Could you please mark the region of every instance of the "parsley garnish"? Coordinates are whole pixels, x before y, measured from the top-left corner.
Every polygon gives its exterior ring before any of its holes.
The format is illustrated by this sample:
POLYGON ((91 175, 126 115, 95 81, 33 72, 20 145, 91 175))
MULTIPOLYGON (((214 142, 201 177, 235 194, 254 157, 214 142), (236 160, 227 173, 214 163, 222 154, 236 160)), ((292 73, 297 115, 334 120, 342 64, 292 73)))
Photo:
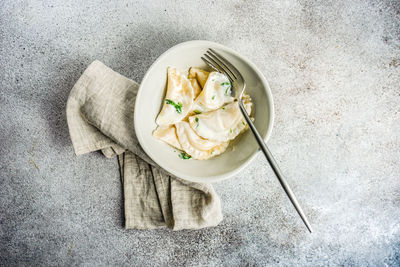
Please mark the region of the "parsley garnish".
POLYGON ((202 112, 198 110, 194 110, 194 113, 199 114, 203 113, 202 112))
POLYGON ((246 125, 244 121, 242 121, 242 124, 245 126, 246 125))
POLYGON ((184 152, 181 152, 179 155, 180 158, 186 160, 186 159, 190 159, 192 157, 184 152))
POLYGON ((169 99, 167 99, 165 100, 166 104, 170 104, 170 105, 174 106, 177 112, 177 113, 181 114, 182 112, 182 103, 180 102, 179 101, 177 105, 174 101, 173 101, 169 99))
POLYGON ((225 91, 225 95, 228 96, 228 93, 231 87, 231 84, 228 82, 224 82, 220 84, 223 86, 227 86, 226 90, 225 91))
POLYGON ((215 94, 214 97, 213 95, 211 99, 214 100, 215 98, 215 94))
POLYGON ((231 134, 233 132, 231 128, 230 131, 231 134))
POLYGON ((222 107, 222 110, 225 110, 225 107, 222 107))
POLYGON ((195 119, 196 124, 196 128, 199 127, 199 119, 197 116, 195 119))

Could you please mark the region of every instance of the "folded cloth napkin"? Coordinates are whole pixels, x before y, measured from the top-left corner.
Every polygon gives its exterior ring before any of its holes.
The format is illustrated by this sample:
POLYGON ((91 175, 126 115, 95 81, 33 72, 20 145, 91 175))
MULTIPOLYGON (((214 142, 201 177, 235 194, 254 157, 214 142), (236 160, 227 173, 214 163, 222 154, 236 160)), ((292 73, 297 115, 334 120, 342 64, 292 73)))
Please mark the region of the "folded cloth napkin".
POLYGON ((107 157, 117 156, 124 190, 125 228, 130 229, 152 229, 166 227, 176 230, 185 229, 196 229, 217 225, 222 219, 221 206, 219 198, 210 184, 193 183, 171 176, 154 163, 144 152, 139 145, 135 134, 133 117, 135 100, 138 88, 137 83, 115 72, 100 62, 96 60, 86 69, 73 88, 68 99, 66 112, 70 135, 75 153, 79 155, 94 151, 99 150, 107 157))

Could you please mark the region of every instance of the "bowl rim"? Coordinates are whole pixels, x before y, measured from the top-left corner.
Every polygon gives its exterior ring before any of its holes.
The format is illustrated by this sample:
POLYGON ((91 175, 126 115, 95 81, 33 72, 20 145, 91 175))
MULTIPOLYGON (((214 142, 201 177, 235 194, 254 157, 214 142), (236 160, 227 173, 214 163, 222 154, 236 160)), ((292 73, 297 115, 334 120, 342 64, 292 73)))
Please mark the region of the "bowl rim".
POLYGON ((230 48, 215 42, 203 40, 192 40, 180 43, 170 48, 160 55, 153 63, 146 72, 141 82, 136 96, 134 112, 134 125, 136 136, 140 145, 147 155, 157 164, 169 173, 179 178, 192 182, 209 183, 225 180, 234 176, 237 174, 251 163, 260 151, 260 149, 257 150, 245 160, 245 162, 235 169, 225 173, 217 175, 207 176, 208 181, 204 181, 204 177, 193 175, 187 175, 171 168, 162 162, 157 161, 150 150, 145 144, 144 138, 141 132, 136 129, 139 129, 138 120, 139 112, 137 111, 138 107, 138 102, 141 97, 143 89, 143 81, 147 80, 153 68, 170 53, 175 50, 185 46, 193 46, 202 45, 208 47, 224 50, 229 52, 248 64, 257 74, 260 78, 267 96, 268 108, 270 120, 268 126, 267 131, 263 137, 264 141, 267 142, 271 136, 274 123, 274 103, 271 90, 268 82, 264 75, 252 61, 230 48))

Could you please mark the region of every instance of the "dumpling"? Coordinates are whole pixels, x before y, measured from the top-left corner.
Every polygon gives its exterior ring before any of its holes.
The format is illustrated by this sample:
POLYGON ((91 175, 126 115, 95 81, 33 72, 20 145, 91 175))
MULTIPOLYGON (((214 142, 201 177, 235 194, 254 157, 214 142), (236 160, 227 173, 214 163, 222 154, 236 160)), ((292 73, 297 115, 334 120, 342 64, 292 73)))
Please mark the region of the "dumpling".
POLYGON ((194 96, 194 91, 191 82, 183 75, 179 71, 174 68, 169 67, 167 71, 168 78, 167 87, 167 91, 162 110, 161 111, 156 120, 157 125, 170 125, 180 121, 185 118, 188 113, 192 108, 194 96))
POLYGON ((191 67, 189 70, 188 78, 191 79, 197 79, 197 80, 200 85, 203 89, 206 82, 209 75, 209 72, 196 68, 191 67))
POLYGON ((188 122, 183 121, 175 124, 176 129, 176 133, 178 137, 179 142, 181 146, 184 151, 195 159, 200 160, 205 160, 220 154, 224 152, 228 146, 229 142, 217 142, 204 139, 197 135, 195 131, 191 128, 188 122))
POLYGON ((234 101, 234 99, 231 95, 231 85, 229 79, 223 74, 216 72, 211 72, 208 77, 207 81, 198 97, 197 97, 193 106, 193 110, 201 112, 205 112, 217 109, 223 106, 224 104, 229 103, 234 101))
POLYGON ((191 83, 194 90, 194 100, 199 95, 207 80, 209 73, 209 72, 196 68, 191 67, 189 70, 188 77, 188 78, 191 83))
POLYGON ((193 88, 194 94, 194 95, 193 99, 197 98, 197 97, 201 92, 202 89, 201 88, 199 84, 197 79, 195 78, 189 78, 189 80, 193 88))
MULTIPOLYGON (((157 127, 153 132, 153 136, 158 139, 179 150, 183 151, 194 159, 199 160, 206 160, 225 152, 231 140, 248 128, 248 126, 241 112, 237 101, 231 96, 231 83, 227 76, 218 72, 209 72, 196 68, 191 68, 183 74, 176 69, 169 67, 167 71, 167 91, 162 108, 156 119, 157 127)), ((246 110, 250 115, 252 108, 250 96, 244 94, 242 98, 246 110)))
MULTIPOLYGON (((233 102, 219 109, 205 113, 188 117, 190 125, 198 135, 205 139, 206 139, 218 142, 226 142, 233 139, 242 132, 246 128, 247 124, 240 110, 238 102, 233 102)), ((245 108, 248 114, 252 113, 251 112, 251 106, 250 97, 246 95, 244 99, 245 108)))
POLYGON ((176 134, 176 130, 174 125, 171 125, 167 126, 158 126, 156 130, 153 132, 153 136, 176 148, 182 150, 181 146, 179 142, 176 134))

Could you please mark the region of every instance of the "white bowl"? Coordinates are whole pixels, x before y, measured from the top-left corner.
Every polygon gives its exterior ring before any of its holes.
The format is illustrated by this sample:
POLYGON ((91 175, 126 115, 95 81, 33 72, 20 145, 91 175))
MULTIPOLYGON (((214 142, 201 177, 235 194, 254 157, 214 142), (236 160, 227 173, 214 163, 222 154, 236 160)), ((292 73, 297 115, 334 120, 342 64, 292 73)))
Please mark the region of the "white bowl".
POLYGON ((164 53, 154 62, 145 75, 140 86, 136 99, 134 115, 134 122, 136 134, 140 145, 151 159, 171 174, 188 181, 208 183, 218 181, 232 177, 249 164, 258 151, 258 145, 250 130, 241 135, 237 141, 230 145, 226 152, 209 160, 184 160, 179 157, 179 152, 175 149, 152 136, 152 132, 157 128, 155 120, 161 109, 166 90, 167 74, 167 67, 171 66, 183 70, 192 66, 208 69, 200 57, 205 53, 208 48, 213 48, 227 58, 242 74, 247 84, 246 91, 252 98, 254 110, 252 115, 255 119, 254 124, 266 142, 269 138, 273 127, 274 112, 272 95, 267 80, 255 65, 249 60, 231 49, 217 43, 206 41, 189 41, 177 45, 171 48, 164 53))

